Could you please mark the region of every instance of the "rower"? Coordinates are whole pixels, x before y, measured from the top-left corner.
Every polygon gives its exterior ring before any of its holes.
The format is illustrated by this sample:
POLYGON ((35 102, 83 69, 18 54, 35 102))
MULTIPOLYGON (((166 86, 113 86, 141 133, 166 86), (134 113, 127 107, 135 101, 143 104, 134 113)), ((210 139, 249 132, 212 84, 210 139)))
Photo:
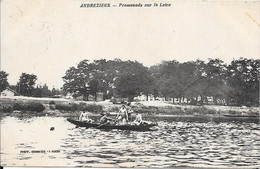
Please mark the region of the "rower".
POLYGON ((106 112, 101 118, 100 121, 101 124, 109 124, 113 121, 115 121, 115 120, 109 117, 108 116, 109 113, 106 112))
POLYGON ((79 117, 80 122, 81 121, 88 122, 92 123, 93 121, 94 120, 90 119, 85 111, 82 111, 79 117))

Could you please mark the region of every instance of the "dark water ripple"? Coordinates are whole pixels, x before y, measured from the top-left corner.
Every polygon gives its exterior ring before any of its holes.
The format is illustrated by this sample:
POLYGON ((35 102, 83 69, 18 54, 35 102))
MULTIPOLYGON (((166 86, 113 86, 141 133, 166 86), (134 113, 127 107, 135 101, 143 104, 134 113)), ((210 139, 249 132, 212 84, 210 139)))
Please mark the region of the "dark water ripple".
POLYGON ((105 130, 78 128, 66 121, 66 118, 40 117, 29 118, 3 117, 1 126, 2 132, 10 134, 1 134, 1 152, 3 165, 14 166, 50 166, 95 167, 178 167, 186 166, 191 167, 217 167, 221 168, 226 167, 230 168, 245 167, 253 168, 260 167, 260 135, 259 124, 254 123, 234 122, 226 122, 222 123, 210 122, 180 122, 169 119, 158 120, 158 131, 153 131, 143 132, 112 130, 107 131, 105 130), (20 150, 59 150, 59 153, 27 154, 21 154, 20 150), (55 127, 54 131, 49 130, 51 126, 55 127))

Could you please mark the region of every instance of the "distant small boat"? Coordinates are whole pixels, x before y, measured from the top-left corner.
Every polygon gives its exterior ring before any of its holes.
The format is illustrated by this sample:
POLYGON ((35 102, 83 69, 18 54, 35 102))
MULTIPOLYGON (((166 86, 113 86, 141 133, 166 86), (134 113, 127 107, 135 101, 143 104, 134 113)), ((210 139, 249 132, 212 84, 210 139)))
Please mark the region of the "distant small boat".
POLYGON ((124 130, 141 131, 152 131, 151 127, 157 126, 157 124, 155 123, 146 124, 146 123, 138 125, 127 124, 123 125, 112 124, 108 124, 92 123, 70 119, 68 119, 66 120, 73 124, 80 127, 92 128, 101 129, 115 129, 124 130))

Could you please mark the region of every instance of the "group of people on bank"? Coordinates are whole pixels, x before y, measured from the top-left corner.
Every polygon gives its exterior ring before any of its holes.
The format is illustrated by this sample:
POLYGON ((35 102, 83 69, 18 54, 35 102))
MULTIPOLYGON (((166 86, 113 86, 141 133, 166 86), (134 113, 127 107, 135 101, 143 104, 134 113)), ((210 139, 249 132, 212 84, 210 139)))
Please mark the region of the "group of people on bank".
MULTIPOLYGON (((133 120, 133 115, 132 115, 134 112, 130 105, 130 103, 123 105, 120 107, 115 119, 108 116, 110 114, 108 113, 104 113, 104 114, 100 119, 100 123, 103 124, 116 124, 121 125, 130 124, 139 125, 143 123, 142 117, 141 114, 137 114, 135 118, 135 120, 133 120)), ((81 121, 89 122, 90 123, 94 122, 94 120, 90 119, 85 111, 81 112, 79 119, 81 121)))

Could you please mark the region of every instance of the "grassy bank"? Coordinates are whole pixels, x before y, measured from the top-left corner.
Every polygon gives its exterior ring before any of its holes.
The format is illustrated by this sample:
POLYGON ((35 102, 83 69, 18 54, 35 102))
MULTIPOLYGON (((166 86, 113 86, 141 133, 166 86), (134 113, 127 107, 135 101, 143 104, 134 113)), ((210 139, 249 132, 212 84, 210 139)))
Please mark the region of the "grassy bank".
POLYGON ((16 99, 4 98, 0 99, 0 113, 30 114, 45 115, 59 115, 57 116, 63 115, 67 115, 65 116, 78 114, 77 112, 81 111, 85 111, 98 114, 103 111, 103 106, 101 105, 93 104, 89 104, 82 102, 77 102, 54 100, 49 100, 51 101, 45 100, 40 100, 34 99, 36 100, 30 99, 16 99))
MULTIPOLYGON (((22 98, 17 97, 13 98, 0 98, 0 113, 7 113, 20 112, 30 114, 36 113, 39 114, 48 114, 56 116, 65 116, 73 115, 77 116, 79 111, 86 111, 96 115, 102 112, 110 112, 111 114, 116 113, 119 109, 120 105, 116 105, 109 102, 89 102, 68 100, 64 99, 40 98, 22 98)), ((241 107, 219 106, 212 105, 202 106, 180 105, 174 105, 170 103, 156 101, 158 102, 144 102, 132 103, 132 107, 134 112, 143 114, 144 115, 161 115, 194 116, 222 116, 226 115, 237 116, 259 116, 260 108, 258 107, 241 107)))
POLYGON ((134 108, 134 111, 140 113, 152 114, 157 115, 187 115, 198 116, 202 115, 219 116, 225 115, 236 116, 259 116, 259 108, 233 108, 235 107, 229 108, 222 108, 221 106, 215 107, 217 106, 192 106, 182 105, 178 105, 176 106, 166 106, 162 107, 150 106, 143 106, 134 108))

